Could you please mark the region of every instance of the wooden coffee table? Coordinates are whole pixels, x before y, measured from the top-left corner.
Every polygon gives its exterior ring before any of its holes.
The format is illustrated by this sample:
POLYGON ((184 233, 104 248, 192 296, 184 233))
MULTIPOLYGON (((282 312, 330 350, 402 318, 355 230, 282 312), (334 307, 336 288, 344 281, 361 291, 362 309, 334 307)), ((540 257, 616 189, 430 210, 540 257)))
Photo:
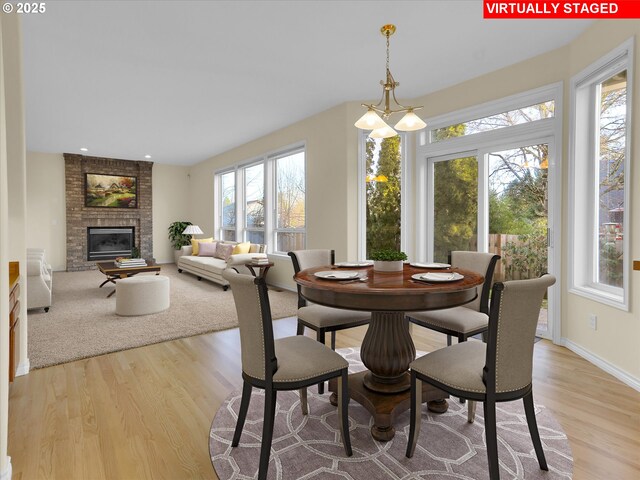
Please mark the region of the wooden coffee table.
MULTIPOLYGON (((114 261, 96 262, 99 271, 103 273, 107 278, 98 288, 102 288, 105 284, 110 283, 116 284, 116 280, 133 276, 139 273, 150 272, 156 272, 156 275, 159 275, 161 269, 160 265, 158 265, 152 260, 146 260, 147 264, 146 266, 139 266, 122 268, 117 266, 114 261)), ((115 290, 107 295, 107 299, 112 296, 115 292, 115 290)))

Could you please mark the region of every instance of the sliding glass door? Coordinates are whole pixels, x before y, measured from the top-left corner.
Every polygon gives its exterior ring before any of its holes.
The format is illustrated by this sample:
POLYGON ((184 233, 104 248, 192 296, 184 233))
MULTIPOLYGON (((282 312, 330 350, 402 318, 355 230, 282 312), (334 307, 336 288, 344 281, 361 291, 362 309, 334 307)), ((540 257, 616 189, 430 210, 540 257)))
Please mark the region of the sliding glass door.
POLYGON ((450 252, 454 250, 477 250, 478 220, 478 163, 476 155, 464 156, 457 155, 452 158, 445 157, 434 162, 433 167, 434 194, 433 205, 433 258, 435 262, 447 263, 450 252))
MULTIPOLYGON (((494 281, 503 281, 535 278, 549 271, 548 258, 548 187, 549 147, 547 143, 522 145, 515 148, 497 149, 486 154, 488 166, 488 251, 498 254, 502 257, 496 266, 494 281)), ((540 315, 538 326, 539 334, 546 336, 548 328, 548 317, 547 300, 545 299, 540 315)))
MULTIPOLYGON (((451 251, 460 250, 492 252, 502 256, 495 270, 494 281, 503 281, 533 278, 552 271, 549 252, 551 235, 549 217, 552 206, 549 201, 550 155, 550 139, 535 141, 496 144, 486 148, 429 158, 427 162, 427 232, 427 260, 447 263, 451 251)), ((548 302, 545 298, 538 326, 538 334, 546 337, 550 335, 548 302)))

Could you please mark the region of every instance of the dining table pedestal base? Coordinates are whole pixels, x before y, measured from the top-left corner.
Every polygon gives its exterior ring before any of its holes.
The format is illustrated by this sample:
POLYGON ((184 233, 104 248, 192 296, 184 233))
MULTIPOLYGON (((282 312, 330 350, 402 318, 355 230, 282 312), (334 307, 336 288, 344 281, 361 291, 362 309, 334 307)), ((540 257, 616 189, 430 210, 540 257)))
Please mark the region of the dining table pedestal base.
MULTIPOLYGON (((365 386, 365 376, 371 373, 367 370, 349 375, 349 392, 350 398, 359 403, 369 411, 375 420, 371 430, 372 437, 377 441, 386 442, 391 440, 395 435, 394 423, 397 417, 410 408, 410 391, 406 390, 399 393, 384 393, 374 392, 365 386)), ((446 411, 448 404, 445 400, 449 395, 423 381, 422 403, 427 402, 431 403, 441 401, 440 406, 446 411)), ((337 381, 333 379, 329 381, 329 391, 337 392, 337 381)), ((330 400, 332 404, 336 405, 337 396, 333 393, 330 400)))

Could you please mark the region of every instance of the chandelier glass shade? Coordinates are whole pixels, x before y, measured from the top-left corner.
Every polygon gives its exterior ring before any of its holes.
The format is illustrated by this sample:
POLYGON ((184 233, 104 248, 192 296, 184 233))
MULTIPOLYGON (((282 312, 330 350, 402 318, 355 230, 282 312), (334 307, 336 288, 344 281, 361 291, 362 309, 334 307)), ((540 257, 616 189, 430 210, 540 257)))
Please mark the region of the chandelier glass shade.
POLYGON ((372 130, 369 136, 372 138, 388 138, 397 135, 397 131, 413 131, 420 130, 426 127, 426 123, 415 114, 414 111, 422 108, 422 106, 415 107, 409 106, 404 106, 398 102, 395 96, 395 88, 400 85, 393 77, 389 68, 389 37, 395 33, 396 27, 391 24, 382 26, 380 31, 386 38, 386 81, 379 82, 383 88, 382 99, 376 104, 362 104, 362 106, 367 108, 367 112, 354 124, 357 128, 365 130, 372 130), (390 116, 396 113, 405 113, 401 120, 395 124, 393 129, 386 122, 390 116), (394 108, 391 108, 391 101, 395 102, 394 108))

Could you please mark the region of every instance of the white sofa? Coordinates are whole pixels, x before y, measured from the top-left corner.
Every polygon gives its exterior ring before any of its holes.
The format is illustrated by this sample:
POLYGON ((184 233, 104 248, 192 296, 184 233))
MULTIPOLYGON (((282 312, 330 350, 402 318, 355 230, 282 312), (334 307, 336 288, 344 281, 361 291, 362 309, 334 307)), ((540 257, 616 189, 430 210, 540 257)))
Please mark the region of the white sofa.
MULTIPOLYGON (((229 267, 233 267, 241 273, 250 274, 250 272, 244 265, 249 262, 254 258, 267 258, 265 251, 265 245, 259 244, 251 244, 250 249, 250 253, 244 254, 232 254, 227 261, 219 258, 212 257, 194 256, 192 246, 183 246, 181 250, 181 255, 178 261, 177 265, 179 273, 188 272, 197 276, 198 280, 206 279, 222 285, 225 292, 229 287, 229 282, 223 278, 222 274, 225 269, 229 267)), ((225 241, 221 243, 237 245, 237 242, 225 241)))
POLYGON ((44 308, 47 313, 52 303, 52 269, 45 259, 45 254, 43 249, 27 248, 27 308, 30 309, 44 308))

